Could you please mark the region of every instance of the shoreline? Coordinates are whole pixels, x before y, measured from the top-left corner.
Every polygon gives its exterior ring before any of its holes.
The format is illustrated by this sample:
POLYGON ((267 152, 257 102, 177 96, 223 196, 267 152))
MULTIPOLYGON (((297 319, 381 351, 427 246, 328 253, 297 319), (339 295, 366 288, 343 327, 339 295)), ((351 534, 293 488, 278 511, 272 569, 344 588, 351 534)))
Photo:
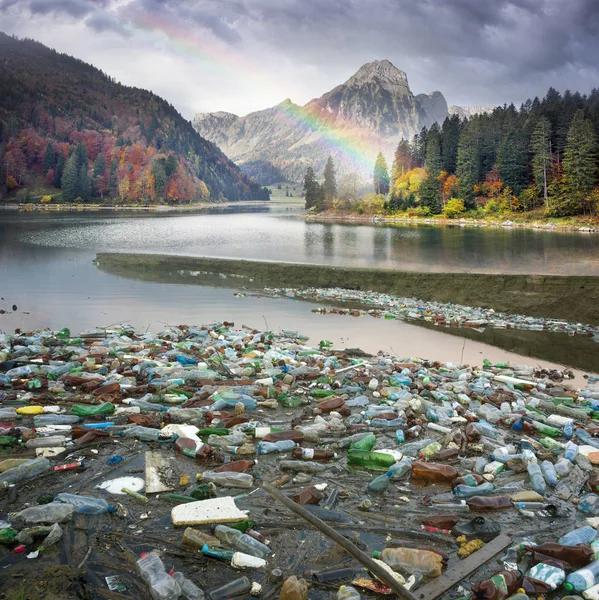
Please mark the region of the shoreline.
POLYGON ((359 215, 351 213, 341 213, 337 214, 325 213, 304 215, 306 222, 334 222, 340 224, 349 224, 424 225, 442 227, 477 227, 510 229, 514 228, 547 231, 564 232, 599 233, 599 226, 593 227, 586 225, 562 224, 549 221, 533 221, 529 222, 513 221, 509 219, 495 220, 473 219, 466 218, 452 219, 441 217, 396 217, 376 215, 359 215))
POLYGON ((126 211, 169 212, 183 212, 211 208, 224 208, 232 206, 252 206, 265 204, 268 205, 271 201, 264 200, 250 201, 246 200, 237 202, 207 202, 176 206, 164 205, 124 205, 72 204, 0 204, 0 210, 24 212, 32 211, 41 212, 73 212, 126 211))

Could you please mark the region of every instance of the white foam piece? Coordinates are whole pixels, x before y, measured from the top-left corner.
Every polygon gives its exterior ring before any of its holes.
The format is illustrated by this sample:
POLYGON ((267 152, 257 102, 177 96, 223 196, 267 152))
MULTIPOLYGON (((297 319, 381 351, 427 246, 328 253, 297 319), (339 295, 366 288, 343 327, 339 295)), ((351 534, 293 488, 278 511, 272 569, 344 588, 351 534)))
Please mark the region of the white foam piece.
POLYGON ((246 520, 248 511, 242 511, 235 506, 234 497, 229 496, 210 499, 187 503, 175 506, 171 512, 172 521, 175 526, 211 524, 212 523, 225 523, 236 522, 246 520))
POLYGON ((107 491, 112 494, 119 495, 126 495, 122 490, 122 488, 127 488, 135 492, 141 491, 144 487, 144 480, 138 477, 125 476, 119 478, 108 480, 96 486, 107 491))

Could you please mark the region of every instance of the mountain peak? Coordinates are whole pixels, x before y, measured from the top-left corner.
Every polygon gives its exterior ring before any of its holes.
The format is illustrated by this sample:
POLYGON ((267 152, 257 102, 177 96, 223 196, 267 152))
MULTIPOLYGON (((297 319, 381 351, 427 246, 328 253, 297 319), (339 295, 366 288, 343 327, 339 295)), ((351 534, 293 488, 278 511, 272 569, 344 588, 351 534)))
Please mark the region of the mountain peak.
POLYGON ((364 64, 346 83, 346 85, 354 85, 358 86, 378 80, 380 82, 404 87, 408 87, 407 74, 396 67, 388 60, 377 60, 364 64))

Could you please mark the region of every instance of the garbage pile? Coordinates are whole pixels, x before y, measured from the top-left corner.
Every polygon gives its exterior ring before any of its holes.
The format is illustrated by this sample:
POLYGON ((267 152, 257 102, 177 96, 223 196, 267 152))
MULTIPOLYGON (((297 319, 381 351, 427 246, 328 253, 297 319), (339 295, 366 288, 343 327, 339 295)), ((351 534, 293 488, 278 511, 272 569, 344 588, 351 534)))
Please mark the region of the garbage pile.
POLYGON ((505 363, 474 366, 338 350, 325 340, 311 348, 297 331, 267 332, 223 322, 197 327, 180 326, 157 333, 139 332, 125 326, 71 335, 69 329, 0 335, 0 572, 4 582, 22 580, 34 598, 47 593, 53 566, 70 567, 82 594, 66 591, 64 598, 149 597, 155 600, 243 597, 294 599, 331 598, 352 600, 395 594, 409 599, 465 596, 495 600, 578 593, 591 600, 599 597, 599 438, 599 378, 589 377, 586 389, 573 390, 563 384, 564 373, 505 363), (470 575, 456 579, 460 563, 470 575))
MULTIPOLYGON (((373 307, 367 310, 360 308, 317 308, 311 312, 323 314, 337 314, 357 317, 367 315, 378 318, 420 321, 426 321, 442 327, 461 327, 477 329, 492 328, 558 332, 570 335, 584 335, 599 343, 599 329, 594 326, 545 318, 498 312, 491 308, 481 308, 455 304, 421 300, 416 298, 399 297, 372 291, 363 291, 340 288, 264 288, 264 294, 275 297, 300 298, 308 300, 324 302, 337 302, 369 307, 373 307)), ((247 295, 247 292, 236 292, 238 296, 247 295)))

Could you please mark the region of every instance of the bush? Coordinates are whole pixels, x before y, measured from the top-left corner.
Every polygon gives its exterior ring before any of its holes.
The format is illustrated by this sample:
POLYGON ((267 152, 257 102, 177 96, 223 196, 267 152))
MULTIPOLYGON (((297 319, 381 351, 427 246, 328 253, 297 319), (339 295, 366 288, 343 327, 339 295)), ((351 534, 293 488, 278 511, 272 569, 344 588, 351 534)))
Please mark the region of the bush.
POLYGON ((452 219, 457 217, 461 215, 465 212, 465 208, 463 200, 455 198, 450 198, 447 202, 443 210, 443 215, 447 218, 452 219))
POLYGON ((499 202, 498 202, 494 200, 490 200, 490 201, 486 203, 483 209, 484 211, 487 215, 492 214, 498 214, 501 210, 499 202))
POLYGON ((40 203, 43 204, 47 204, 52 202, 52 196, 48 195, 44 195, 40 200, 40 203))
POLYGON ((408 215, 411 217, 429 217, 432 213, 430 207, 426 206, 420 206, 408 209, 408 215))

